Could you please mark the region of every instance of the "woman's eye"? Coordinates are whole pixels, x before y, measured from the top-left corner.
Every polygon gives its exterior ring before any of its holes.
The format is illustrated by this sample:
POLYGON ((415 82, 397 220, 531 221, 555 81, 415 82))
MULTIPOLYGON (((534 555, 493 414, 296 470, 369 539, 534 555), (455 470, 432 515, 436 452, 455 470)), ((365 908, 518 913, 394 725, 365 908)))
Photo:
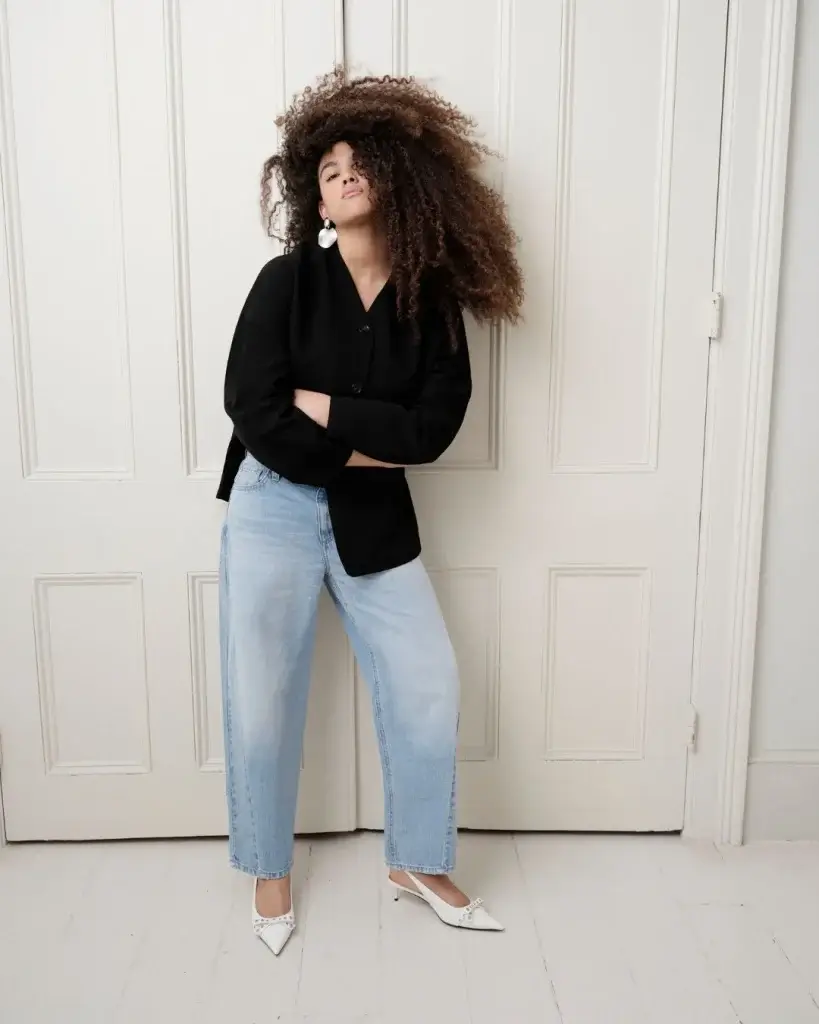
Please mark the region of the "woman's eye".
POLYGON ((328 182, 333 180, 339 176, 337 172, 332 172, 326 179, 328 182))

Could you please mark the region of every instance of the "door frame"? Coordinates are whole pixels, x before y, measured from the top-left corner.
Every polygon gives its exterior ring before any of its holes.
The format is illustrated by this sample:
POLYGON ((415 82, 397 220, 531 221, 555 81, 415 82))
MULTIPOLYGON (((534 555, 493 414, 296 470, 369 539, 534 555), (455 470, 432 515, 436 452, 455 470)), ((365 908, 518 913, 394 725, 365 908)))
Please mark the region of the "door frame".
POLYGON ((724 322, 720 339, 711 343, 704 452, 704 471, 692 677, 692 702, 699 712, 699 737, 689 756, 684 836, 732 844, 742 843, 747 783, 773 377, 797 9, 798 0, 729 0, 729 6, 713 290, 724 294, 724 322))
MULTIPOLYGON (((699 713, 699 736, 688 760, 684 836, 734 844, 742 842, 747 779, 773 375, 797 7, 797 0, 729 0, 714 276, 714 290, 725 295, 725 316, 721 338, 710 346, 703 485, 691 698, 699 713)), ((343 42, 342 2, 334 2, 336 38, 343 42)), ((0 846, 5 840, 0 802, 0 846)))

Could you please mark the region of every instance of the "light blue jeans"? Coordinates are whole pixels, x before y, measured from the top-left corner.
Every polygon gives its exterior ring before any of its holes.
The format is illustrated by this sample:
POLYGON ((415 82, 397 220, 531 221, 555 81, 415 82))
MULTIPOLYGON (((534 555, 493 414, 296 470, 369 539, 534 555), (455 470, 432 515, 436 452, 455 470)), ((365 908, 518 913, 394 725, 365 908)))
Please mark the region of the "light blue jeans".
POLYGON ((247 455, 234 482, 222 536, 220 567, 220 637, 231 865, 260 878, 281 878, 291 871, 296 803, 320 588, 325 584, 341 616, 370 691, 382 766, 386 861, 390 867, 434 874, 453 870, 456 833, 454 814, 459 688, 455 655, 429 578, 419 559, 389 571, 361 577, 348 577, 338 557, 324 490, 287 481, 247 455))

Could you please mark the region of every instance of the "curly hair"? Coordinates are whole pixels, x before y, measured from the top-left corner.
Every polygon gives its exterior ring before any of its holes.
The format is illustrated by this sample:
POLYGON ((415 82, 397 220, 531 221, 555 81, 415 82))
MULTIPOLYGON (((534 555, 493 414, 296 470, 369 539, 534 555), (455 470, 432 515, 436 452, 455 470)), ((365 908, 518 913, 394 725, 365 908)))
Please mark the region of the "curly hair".
POLYGON ((340 67, 298 95, 276 123, 280 131, 280 151, 265 162, 261 182, 261 212, 268 233, 284 242, 286 250, 315 237, 320 229, 318 168, 321 157, 339 141, 346 141, 353 149, 356 166, 369 182, 372 198, 385 232, 397 295, 397 315, 416 324, 421 290, 430 286, 450 325, 450 333, 455 344, 452 302, 469 311, 478 321, 518 320, 523 297, 523 280, 514 249, 516 242, 502 197, 477 175, 481 162, 493 152, 475 138, 475 122, 428 87, 412 77, 349 77, 340 67), (274 228, 281 207, 288 213, 284 238, 274 228), (272 204, 274 179, 281 198, 272 204))

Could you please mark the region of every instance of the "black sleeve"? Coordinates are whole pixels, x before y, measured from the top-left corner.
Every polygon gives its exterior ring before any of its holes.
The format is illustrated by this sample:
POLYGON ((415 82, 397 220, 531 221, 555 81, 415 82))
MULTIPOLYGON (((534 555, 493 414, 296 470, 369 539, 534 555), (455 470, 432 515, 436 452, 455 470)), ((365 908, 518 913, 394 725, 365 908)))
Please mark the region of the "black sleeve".
POLYGON ((283 256, 270 261, 260 272, 244 304, 235 330, 227 364, 224 392, 225 411, 234 423, 234 432, 243 445, 258 461, 295 483, 324 486, 342 471, 353 451, 350 445, 330 438, 327 432, 294 405, 289 356, 289 316, 294 287, 294 266, 290 257, 283 256))
POLYGON ((471 395, 472 386, 469 354, 462 316, 457 312, 457 348, 453 348, 443 317, 436 325, 431 345, 431 356, 419 397, 409 408, 389 401, 345 396, 332 398, 328 426, 329 436, 374 459, 404 465, 426 464, 436 461, 453 442, 462 425, 471 395))

